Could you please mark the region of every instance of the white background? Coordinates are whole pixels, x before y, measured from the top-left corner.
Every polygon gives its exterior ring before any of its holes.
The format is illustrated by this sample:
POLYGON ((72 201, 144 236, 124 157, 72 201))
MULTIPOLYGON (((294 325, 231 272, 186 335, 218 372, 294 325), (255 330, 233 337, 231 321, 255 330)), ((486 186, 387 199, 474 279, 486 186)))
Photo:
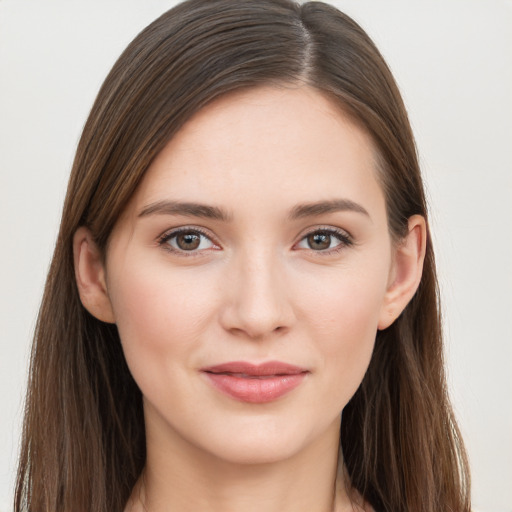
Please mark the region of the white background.
MULTIPOLYGON (((430 200, 444 305, 450 390, 472 460, 474 509, 483 512, 512 512, 512 0, 349 0, 331 2, 354 17, 372 36, 392 68, 402 90, 415 132, 430 200)), ((67 178, 80 131, 99 86, 117 56, 138 31, 175 2, 159 0, 0 0, 0 465, 0 512, 10 511, 30 341, 57 229, 67 178)))

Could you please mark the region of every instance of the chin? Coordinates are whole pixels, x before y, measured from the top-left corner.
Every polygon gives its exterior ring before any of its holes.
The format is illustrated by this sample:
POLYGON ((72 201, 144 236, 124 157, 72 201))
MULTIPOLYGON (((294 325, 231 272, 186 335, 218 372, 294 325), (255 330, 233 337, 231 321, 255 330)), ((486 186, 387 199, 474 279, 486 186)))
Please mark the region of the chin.
POLYGON ((330 449, 337 450, 339 435, 339 416, 322 428, 305 418, 258 418, 246 419, 241 422, 235 422, 231 425, 224 425, 222 430, 211 429, 208 438, 199 439, 196 445, 217 459, 234 464, 244 465, 271 464, 297 457, 307 453, 314 445, 325 444, 330 449))
POLYGON ((230 437, 225 442, 203 447, 214 457, 227 463, 239 465, 251 465, 272 464, 292 458, 303 450, 307 443, 303 440, 278 437, 258 436, 251 438, 237 436, 237 438, 230 437))

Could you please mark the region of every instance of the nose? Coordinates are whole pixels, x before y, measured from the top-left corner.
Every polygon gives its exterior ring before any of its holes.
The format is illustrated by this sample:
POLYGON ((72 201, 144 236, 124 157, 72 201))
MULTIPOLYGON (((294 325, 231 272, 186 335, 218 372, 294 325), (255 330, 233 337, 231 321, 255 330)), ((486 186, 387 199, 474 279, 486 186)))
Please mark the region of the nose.
POLYGON ((244 336, 253 339, 263 339, 278 333, 283 334, 289 330, 295 320, 292 304, 290 300, 290 290, 286 283, 285 273, 281 262, 267 253, 261 253, 239 258, 229 271, 229 275, 224 284, 225 299, 221 313, 221 323, 223 328, 235 335, 244 336))

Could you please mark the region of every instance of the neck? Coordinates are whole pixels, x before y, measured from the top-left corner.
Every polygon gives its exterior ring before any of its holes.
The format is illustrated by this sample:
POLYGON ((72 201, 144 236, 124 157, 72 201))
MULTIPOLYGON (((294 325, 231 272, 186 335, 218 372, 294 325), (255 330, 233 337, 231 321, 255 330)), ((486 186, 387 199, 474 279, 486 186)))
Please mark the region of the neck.
POLYGON ((206 510, 210 512, 262 512, 326 512, 355 510, 346 491, 342 461, 338 458, 339 422, 335 422, 326 434, 286 459, 261 463, 239 463, 218 458, 190 444, 174 432, 163 435, 162 425, 147 424, 147 461, 143 474, 133 492, 127 510, 131 512, 194 512, 206 510))

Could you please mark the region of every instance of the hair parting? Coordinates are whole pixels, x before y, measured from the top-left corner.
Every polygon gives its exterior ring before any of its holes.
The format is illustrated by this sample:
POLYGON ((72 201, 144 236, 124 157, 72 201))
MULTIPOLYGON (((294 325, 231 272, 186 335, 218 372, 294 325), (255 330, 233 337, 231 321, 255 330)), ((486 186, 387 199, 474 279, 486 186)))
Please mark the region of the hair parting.
MULTIPOLYGON (((379 179, 384 190, 390 233, 399 241, 407 232, 407 220, 415 214, 429 218, 413 135, 399 90, 382 56, 366 33, 352 19, 327 4, 317 1, 300 4, 285 0, 187 0, 161 16, 139 34, 118 59, 101 88, 83 130, 72 169, 58 237, 35 330, 15 500, 15 512, 121 512, 144 466, 146 451, 141 394, 125 363, 116 326, 101 322, 89 314, 81 304, 75 280, 72 247, 73 235, 80 226, 88 226, 101 250, 105 251, 113 228, 154 158, 184 123, 209 102, 232 91, 269 85, 289 87, 305 84, 325 94, 371 136, 377 155, 379 179)), ((432 244, 429 236, 422 279, 418 291, 401 316, 388 329, 378 332, 371 364, 358 391, 343 411, 340 446, 352 486, 379 512, 470 512, 468 462, 448 397, 443 362, 440 306, 432 244)))

